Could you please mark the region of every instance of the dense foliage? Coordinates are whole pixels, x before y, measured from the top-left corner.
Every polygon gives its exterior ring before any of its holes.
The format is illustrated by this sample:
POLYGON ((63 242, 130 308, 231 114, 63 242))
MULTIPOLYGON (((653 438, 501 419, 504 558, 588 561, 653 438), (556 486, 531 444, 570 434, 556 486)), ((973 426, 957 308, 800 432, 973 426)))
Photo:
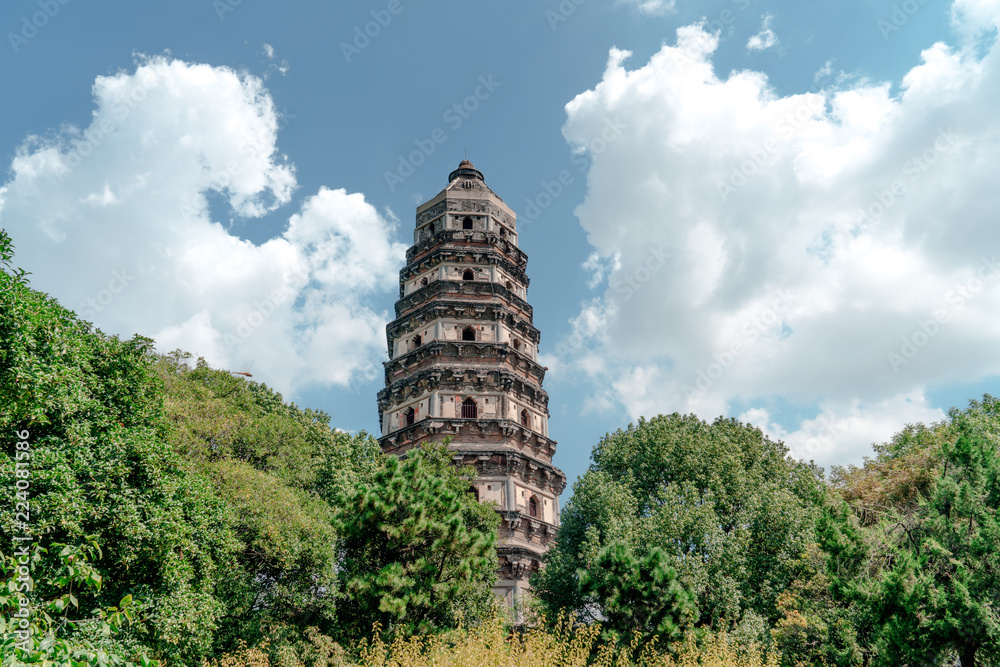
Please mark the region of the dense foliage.
MULTIPOLYGON (((22 564, 35 586, 24 599, 37 639, 54 660, 58 648, 65 656, 86 655, 95 646, 94 665, 109 659, 142 660, 144 652, 173 664, 193 665, 245 642, 265 646, 283 664, 317 664, 343 651, 332 638, 345 636, 343 622, 355 602, 338 573, 352 547, 337 529, 347 529, 342 509, 360 489, 376 487, 400 467, 395 459, 382 456, 374 439, 364 433, 353 435, 330 428, 329 415, 291 405, 267 387, 213 368, 183 352, 157 357, 149 339, 108 337, 27 284, 23 272, 13 270, 11 241, 3 234, 0 241, 0 429, 4 436, 1 494, 10 501, 0 504, 0 548, 5 574, 1 582, 14 593, 22 564), (67 580, 45 551, 81 553, 89 544, 103 551, 103 558, 85 561, 94 578, 73 584, 83 561, 67 580), (125 613, 134 623, 116 622, 116 632, 108 634, 97 620, 125 613), (41 623, 54 600, 63 605, 64 619, 57 623, 41 623), (21 541, 37 556, 14 563, 21 541)), ((482 553, 490 548, 496 513, 467 499, 468 476, 430 455, 420 470, 421 489, 447 489, 435 519, 460 548, 474 545, 482 553)), ((462 585, 440 588, 419 617, 396 625, 401 635, 429 628, 428 620, 481 617, 490 589, 481 554, 467 577, 468 558, 454 564, 462 585)), ((15 636, 21 597, 0 599, 4 617, 0 642, 15 636)), ((385 567, 410 568, 422 557, 405 550, 382 558, 385 567)), ((349 527, 355 536, 376 528, 354 521, 349 527)), ((4 660, 33 659, 24 652, 2 656, 4 660)))
POLYGON ((911 426, 878 451, 878 457, 861 468, 842 471, 837 478, 844 501, 827 509, 820 526, 824 546, 830 555, 830 582, 837 601, 858 610, 855 626, 863 652, 876 664, 895 664, 901 659, 913 663, 934 664, 959 657, 963 665, 994 664, 1000 655, 1000 475, 1000 402, 988 395, 980 402, 973 400, 965 411, 951 410, 948 422, 929 427, 911 426), (872 478, 884 480, 878 491, 873 490, 872 478))
MULTIPOLYGON (((22 471, 31 485, 22 508, 11 502, 0 503, 0 539, 4 545, 14 544, 12 530, 35 537, 41 546, 83 544, 89 536, 97 536, 105 555, 99 565, 104 577, 103 588, 78 591, 80 609, 87 610, 114 606, 131 594, 148 624, 124 631, 123 646, 141 642, 160 654, 190 661, 205 653, 224 608, 216 585, 237 544, 226 523, 228 512, 206 480, 190 473, 170 448, 162 407, 162 396, 151 358, 151 341, 138 336, 126 342, 100 333, 52 300, 5 273, 0 273, 0 430, 5 440, 1 494, 10 500, 19 497, 15 472, 15 439, 27 443, 22 471)), ((54 598, 57 586, 50 577, 36 577, 34 600, 54 598)))
POLYGON ((150 339, 109 337, 28 285, 26 273, 15 268, 11 239, 0 231, 0 431, 3 441, 0 517, 0 665, 186 665, 316 667, 350 664, 671 665, 1000 665, 1000 401, 987 395, 937 425, 907 425, 860 467, 834 468, 827 481, 815 466, 790 459, 785 448, 748 424, 673 414, 644 420, 602 438, 564 507, 557 542, 535 580, 537 624, 512 634, 492 596, 498 514, 468 493, 472 470, 455 468, 445 445, 422 446, 401 459, 383 456, 372 436, 333 429, 327 414, 289 404, 280 394, 179 351, 157 356, 150 339))
MULTIPOLYGON (((609 617, 609 597, 582 584, 602 575, 607 546, 617 543, 640 560, 659 550, 698 609, 693 623, 738 630, 748 636, 760 637, 766 622, 779 618, 778 598, 794 578, 794 565, 812 542, 820 477, 816 468, 788 459, 786 449, 751 426, 722 418, 710 425, 692 416, 671 415, 641 422, 605 437, 594 450, 592 466, 574 486, 573 495, 563 511, 558 545, 547 555, 547 566, 533 582, 547 616, 567 608, 585 619, 609 617)), ((642 597, 638 590, 630 594, 635 600, 642 597)))
POLYGON ((580 581, 580 589, 584 595, 599 602, 601 612, 605 618, 603 625, 610 636, 627 639, 635 632, 643 640, 675 641, 681 639, 684 630, 697 615, 692 596, 678 581, 676 572, 668 563, 663 549, 654 547, 643 557, 637 557, 629 546, 622 542, 613 542, 599 553, 592 568, 583 572, 580 581))

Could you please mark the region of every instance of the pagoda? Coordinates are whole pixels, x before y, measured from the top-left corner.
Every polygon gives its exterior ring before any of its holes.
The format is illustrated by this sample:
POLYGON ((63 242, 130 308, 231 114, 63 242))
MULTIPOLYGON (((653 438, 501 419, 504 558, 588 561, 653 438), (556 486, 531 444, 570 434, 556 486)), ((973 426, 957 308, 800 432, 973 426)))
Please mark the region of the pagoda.
POLYGON ((497 594, 513 605, 528 588, 528 576, 539 569, 541 557, 553 541, 559 522, 559 496, 567 484, 565 474, 551 464, 557 443, 548 437, 548 397, 542 386, 546 368, 538 364, 539 331, 532 325, 532 308, 526 300, 529 281, 526 274, 527 256, 519 248, 515 213, 487 186, 483 175, 466 159, 449 175, 447 188, 417 208, 413 245, 407 250, 393 322, 387 325, 388 360, 385 364, 385 388, 378 393, 382 451, 397 456, 424 442, 448 441, 456 465, 473 465, 479 472, 470 489, 479 501, 495 503, 502 520, 499 533, 497 594))

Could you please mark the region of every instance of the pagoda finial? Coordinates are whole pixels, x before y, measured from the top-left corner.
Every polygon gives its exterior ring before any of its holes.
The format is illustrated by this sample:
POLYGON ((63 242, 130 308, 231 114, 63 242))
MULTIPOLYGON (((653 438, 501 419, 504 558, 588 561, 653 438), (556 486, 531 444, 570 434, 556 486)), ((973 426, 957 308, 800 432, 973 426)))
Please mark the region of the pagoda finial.
POLYGON ((485 181, 483 174, 475 168, 469 159, 463 159, 460 163, 457 169, 449 174, 449 183, 459 178, 475 178, 481 181, 485 181))

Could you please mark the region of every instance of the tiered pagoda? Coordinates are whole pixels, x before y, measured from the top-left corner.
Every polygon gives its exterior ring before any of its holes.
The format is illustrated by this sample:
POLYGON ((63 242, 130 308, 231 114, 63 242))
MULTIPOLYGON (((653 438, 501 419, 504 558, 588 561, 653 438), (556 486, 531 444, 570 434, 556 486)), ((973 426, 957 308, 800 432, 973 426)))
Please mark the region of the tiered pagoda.
POLYGON ((546 369, 538 364, 539 331, 532 324, 532 308, 527 302, 527 256, 517 246, 516 214, 485 184, 483 174, 464 159, 443 191, 417 208, 414 244, 406 253, 407 264, 400 274, 400 297, 395 306, 396 319, 387 326, 388 360, 385 364, 385 388, 378 393, 382 451, 398 456, 423 442, 449 440, 456 464, 476 466, 479 474, 471 490, 481 502, 496 502, 502 520, 498 550, 499 567, 496 593, 513 603, 528 586, 527 581, 555 536, 559 519, 558 497, 567 484, 565 474, 551 464, 557 443, 548 437, 548 396, 541 387, 546 369))

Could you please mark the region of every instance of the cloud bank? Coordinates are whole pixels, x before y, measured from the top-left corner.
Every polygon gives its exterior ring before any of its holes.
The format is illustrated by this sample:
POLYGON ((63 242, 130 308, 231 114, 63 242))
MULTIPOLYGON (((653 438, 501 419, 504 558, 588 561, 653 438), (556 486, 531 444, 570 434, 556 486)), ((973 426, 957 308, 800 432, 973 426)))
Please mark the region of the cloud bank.
POLYGON ((223 368, 246 371, 286 392, 310 385, 347 384, 360 377, 373 377, 384 354, 384 314, 370 309, 371 296, 394 289, 405 247, 392 241, 396 219, 377 211, 360 195, 326 187, 305 198, 285 226, 264 243, 240 239, 225 214, 244 226, 291 203, 296 185, 295 169, 277 150, 277 135, 282 121, 260 79, 225 68, 150 57, 138 63, 134 71, 96 78, 93 88, 94 114, 85 128, 68 124, 47 136, 30 136, 17 152, 0 193, 0 223, 15 239, 17 264, 32 272, 32 285, 51 294, 106 331, 130 335, 135 332, 155 338, 160 352, 182 347, 223 368))
POLYGON ((564 137, 576 151, 591 149, 610 118, 626 127, 622 137, 592 152, 586 200, 575 210, 594 250, 585 268, 601 282, 594 299, 582 305, 571 335, 557 347, 559 367, 583 374, 594 388, 586 409, 623 409, 631 417, 676 411, 702 415, 737 414, 785 440, 795 454, 825 464, 859 460, 872 442, 886 439, 906 422, 938 420, 945 415, 926 400, 928 387, 971 382, 1000 373, 1000 236, 1000 192, 995 183, 1000 167, 1000 48, 978 38, 995 30, 1000 13, 995 2, 963 0, 952 8, 961 45, 931 44, 894 90, 889 83, 848 83, 840 88, 783 96, 776 93, 761 72, 741 71, 718 77, 711 62, 719 39, 697 25, 679 28, 676 39, 636 69, 625 68, 631 53, 613 48, 601 83, 567 103, 564 137), (777 406, 800 414, 796 420, 776 419, 777 406))

